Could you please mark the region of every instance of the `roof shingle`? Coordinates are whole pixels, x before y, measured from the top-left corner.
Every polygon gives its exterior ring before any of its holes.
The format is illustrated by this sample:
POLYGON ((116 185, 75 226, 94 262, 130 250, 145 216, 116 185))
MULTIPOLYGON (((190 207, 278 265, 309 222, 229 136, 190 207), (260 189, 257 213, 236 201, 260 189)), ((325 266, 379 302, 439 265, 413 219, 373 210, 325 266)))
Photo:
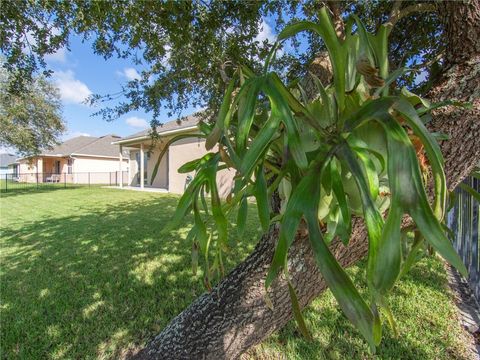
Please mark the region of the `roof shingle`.
POLYGON ((118 141, 121 137, 109 134, 101 137, 79 136, 68 140, 56 146, 52 149, 44 152, 42 155, 51 156, 67 156, 77 154, 96 156, 101 156, 118 157, 119 151, 119 147, 111 143, 115 141, 118 141))
MULTIPOLYGON (((170 121, 156 127, 157 133, 161 135, 163 133, 174 130, 179 130, 192 127, 198 125, 200 118, 195 114, 188 116, 181 120, 177 119, 177 120, 170 121)), ((133 139, 141 137, 145 137, 150 135, 151 129, 149 128, 131 135, 129 136, 123 137, 120 139, 121 141, 133 139)))

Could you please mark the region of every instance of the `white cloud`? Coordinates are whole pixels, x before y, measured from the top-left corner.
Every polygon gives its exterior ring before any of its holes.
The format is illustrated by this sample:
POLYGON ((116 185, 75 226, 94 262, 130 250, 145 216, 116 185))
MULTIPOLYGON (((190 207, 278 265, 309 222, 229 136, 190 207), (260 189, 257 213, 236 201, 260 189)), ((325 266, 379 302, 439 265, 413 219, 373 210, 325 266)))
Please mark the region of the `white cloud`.
POLYGON ((149 125, 147 121, 145 119, 134 116, 132 117, 130 117, 125 120, 125 123, 131 126, 136 128, 140 128, 145 129, 149 127, 149 125))
POLYGON ((262 42, 267 39, 268 43, 272 44, 274 43, 276 39, 276 35, 273 31, 269 24, 263 19, 262 18, 262 22, 259 25, 260 31, 257 35, 255 39, 257 41, 262 42))
POLYGON ((65 63, 66 61, 66 49, 63 47, 59 49, 54 53, 45 55, 45 59, 48 61, 53 62, 65 63))
POLYGON ((63 140, 64 141, 80 136, 88 136, 88 137, 92 136, 91 134, 84 132, 79 131, 76 131, 72 132, 68 132, 62 136, 63 140))
POLYGON ((79 80, 75 78, 74 72, 70 70, 65 71, 56 71, 53 76, 56 85, 59 89, 62 100, 67 103, 82 104, 89 95, 93 94, 86 84, 79 80))
POLYGON ((132 68, 125 68, 121 71, 117 71, 117 74, 124 77, 130 81, 135 80, 139 80, 141 79, 141 75, 138 73, 136 69, 132 68))

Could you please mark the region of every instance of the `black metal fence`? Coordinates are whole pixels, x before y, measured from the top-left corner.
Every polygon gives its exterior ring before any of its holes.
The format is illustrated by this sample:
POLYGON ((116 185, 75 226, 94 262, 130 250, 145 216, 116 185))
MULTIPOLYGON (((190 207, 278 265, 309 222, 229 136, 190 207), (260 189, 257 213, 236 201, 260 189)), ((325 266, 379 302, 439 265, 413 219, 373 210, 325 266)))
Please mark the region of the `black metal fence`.
MULTIPOLYGON (((469 274, 468 281, 477 299, 480 299, 480 260, 479 255, 480 251, 479 244, 479 204, 475 197, 459 185, 455 191, 455 200, 454 205, 448 215, 447 220, 448 227, 453 231, 453 244, 468 270, 469 274)), ((473 177, 469 177, 462 182, 470 188, 477 192, 480 191, 480 179, 473 177)))
POLYGON ((33 190, 53 188, 91 187, 96 186, 119 186, 121 181, 124 186, 128 183, 128 171, 116 171, 114 172, 87 172, 65 173, 26 173, 6 174, 0 175, 0 192, 7 192, 33 190))

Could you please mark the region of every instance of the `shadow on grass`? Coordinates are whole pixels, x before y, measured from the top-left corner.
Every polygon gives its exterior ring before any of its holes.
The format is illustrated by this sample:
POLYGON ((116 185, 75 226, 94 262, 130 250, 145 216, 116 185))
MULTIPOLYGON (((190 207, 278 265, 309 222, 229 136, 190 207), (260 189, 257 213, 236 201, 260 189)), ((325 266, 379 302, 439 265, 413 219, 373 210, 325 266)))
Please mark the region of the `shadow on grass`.
MULTIPOLYGON (((48 358, 118 358, 123 350, 142 343, 164 327, 176 315, 204 291, 201 282, 201 272, 194 278, 191 273, 190 244, 184 243, 188 228, 183 228, 164 235, 161 231, 174 212, 178 198, 165 196, 142 201, 125 202, 83 215, 56 218, 28 223, 20 229, 2 227, 3 239, 1 277, 1 316, 2 320, 1 339, 3 356, 33 359, 48 358)), ((244 239, 251 239, 235 245, 235 257, 239 260, 251 250, 257 237, 254 229, 244 239)), ((227 260, 226 267, 233 268, 235 260, 227 260)))
MULTIPOLYGON (((125 351, 148 340, 204 291, 201 281, 201 271, 195 278, 191 274, 190 245, 185 242, 187 227, 163 235, 162 230, 174 212, 178 198, 165 195, 145 198, 119 202, 116 198, 119 192, 98 192, 111 201, 100 209, 94 209, 89 202, 73 202, 65 217, 25 222, 20 226, 2 226, 2 246, 0 276, 2 357, 7 358, 42 359, 46 358, 115 359, 122 357, 125 351)), ((283 358, 316 359, 355 359, 372 358, 363 339, 344 316, 329 294, 325 294, 304 312, 315 339, 312 343, 300 337, 293 322, 266 342, 283 358)), ((440 359, 462 359, 461 355, 450 352, 452 348, 451 341, 442 333, 454 320, 440 329, 438 324, 426 322, 431 314, 427 311, 421 318, 427 320, 415 320, 414 330, 406 328, 398 339, 387 330, 378 354, 378 359, 434 359, 436 354, 426 353, 419 344, 429 331, 430 348, 444 349, 446 355, 440 359)), ((395 289, 391 302, 398 302, 396 313, 406 312, 409 319, 421 316, 405 304, 415 291, 425 288, 414 300, 429 303, 431 308, 444 304, 446 298, 434 298, 428 292, 443 293, 445 283, 440 263, 429 261, 418 264, 402 281, 407 285, 395 289)), ((258 237, 258 223, 250 219, 243 241, 232 245, 232 255, 227 258, 226 267, 230 269, 251 251, 258 237)), ((364 292, 363 274, 365 263, 349 271, 360 290, 364 292)), ((56 208, 58 199, 48 204, 47 208, 56 208)), ((46 202, 54 197, 40 197, 46 202)), ((69 196, 65 202, 69 206, 69 196)))
MULTIPOLYGON (((67 187, 63 184, 43 184, 39 186, 29 184, 28 186, 18 185, 18 184, 13 187, 6 189, 4 187, 0 188, 0 197, 5 198, 9 197, 13 197, 21 195, 26 195, 34 193, 39 193, 52 192, 62 190, 73 190, 83 188, 87 189, 90 187, 87 185, 81 185, 67 184, 67 187)), ((96 187, 91 188, 98 188, 98 186, 94 186, 96 187)))

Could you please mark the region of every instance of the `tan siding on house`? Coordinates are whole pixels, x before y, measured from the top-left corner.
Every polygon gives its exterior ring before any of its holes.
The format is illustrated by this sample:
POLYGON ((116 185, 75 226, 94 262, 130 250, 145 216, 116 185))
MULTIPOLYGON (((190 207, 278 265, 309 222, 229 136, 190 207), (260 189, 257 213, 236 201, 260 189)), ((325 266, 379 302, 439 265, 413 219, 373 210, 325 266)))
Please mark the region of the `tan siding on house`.
MULTIPOLYGON (((155 178, 151 186, 159 188, 168 189, 168 151, 160 162, 159 168, 155 178)), ((147 171, 148 181, 147 185, 149 186, 152 178, 154 168, 160 154, 162 147, 156 148, 151 152, 147 161, 147 171)))
MULTIPOLYGON (((73 168, 73 172, 114 172, 119 171, 119 159, 111 158, 96 158, 90 157, 74 156, 73 168)), ((125 171, 127 170, 128 163, 125 159, 122 166, 122 170, 125 171)))
MULTIPOLYGON (((171 145, 168 158, 169 162, 169 192, 179 194, 184 192, 187 175, 194 176, 194 172, 183 174, 178 173, 178 168, 187 162, 188 162, 201 157, 207 153, 205 146, 205 140, 197 137, 193 137, 191 138, 183 139, 171 145)), ((233 170, 222 170, 217 175, 217 184, 219 191, 221 197, 226 197, 232 188, 234 172, 233 170)))

